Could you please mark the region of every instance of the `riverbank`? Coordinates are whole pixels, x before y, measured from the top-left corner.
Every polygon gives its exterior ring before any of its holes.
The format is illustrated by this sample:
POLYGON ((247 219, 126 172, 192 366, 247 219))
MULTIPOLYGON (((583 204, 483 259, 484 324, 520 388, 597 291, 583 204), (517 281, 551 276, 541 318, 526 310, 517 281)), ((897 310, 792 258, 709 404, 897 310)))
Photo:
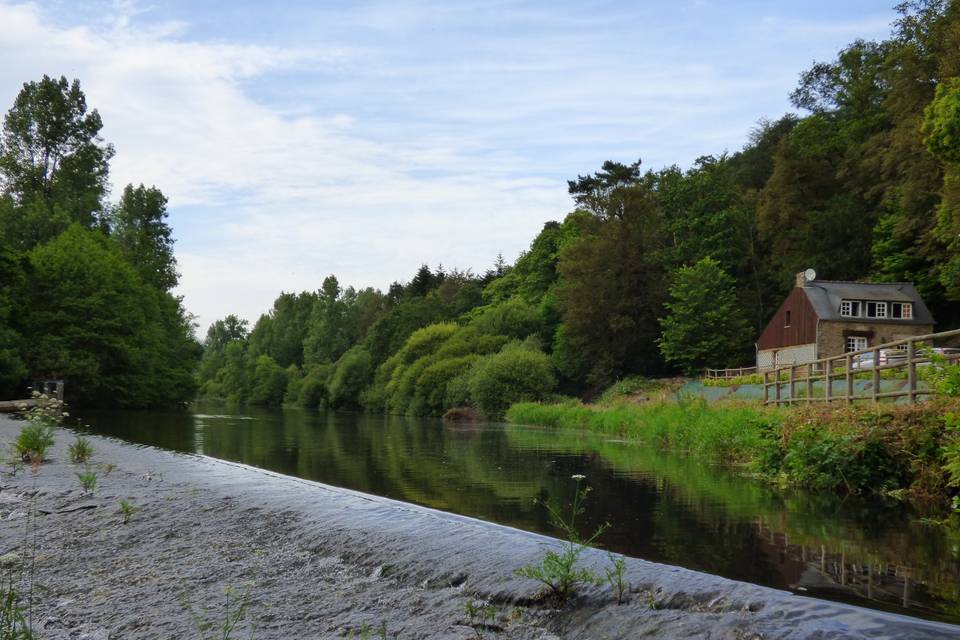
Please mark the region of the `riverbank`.
MULTIPOLYGON (((463 608, 467 599, 494 601, 497 619, 485 638, 618 638, 654 633, 660 638, 716 637, 733 638, 943 638, 960 636, 960 629, 812 599, 682 569, 630 559, 626 568, 632 587, 628 603, 617 607, 606 588, 590 588, 560 612, 534 600, 535 584, 513 576, 513 569, 532 562, 553 542, 547 538, 467 518, 202 457, 180 455, 92 436, 97 465, 98 485, 93 495, 84 495, 65 451, 73 435, 58 429, 51 457, 35 474, 26 469, 2 476, 0 535, 7 569, 36 555, 33 618, 40 638, 199 638, 189 609, 218 624, 225 620, 228 587, 240 594, 249 588, 249 606, 233 637, 278 638, 334 638, 385 625, 390 638, 475 638, 463 608), (117 511, 122 499, 140 508, 126 525, 117 511)), ((11 442, 22 424, 0 417, 0 442, 11 442)), ((585 561, 600 566, 607 562, 604 552, 590 551, 585 561)))
POLYGON ((507 411, 508 422, 566 429, 583 429, 638 440, 699 457, 711 462, 742 466, 766 480, 785 486, 851 493, 881 493, 932 504, 947 505, 960 478, 960 399, 944 398, 912 406, 886 405, 816 405, 774 409, 747 402, 708 403, 701 399, 684 399, 638 404, 627 402, 587 405, 574 401, 553 404, 517 403, 507 411))

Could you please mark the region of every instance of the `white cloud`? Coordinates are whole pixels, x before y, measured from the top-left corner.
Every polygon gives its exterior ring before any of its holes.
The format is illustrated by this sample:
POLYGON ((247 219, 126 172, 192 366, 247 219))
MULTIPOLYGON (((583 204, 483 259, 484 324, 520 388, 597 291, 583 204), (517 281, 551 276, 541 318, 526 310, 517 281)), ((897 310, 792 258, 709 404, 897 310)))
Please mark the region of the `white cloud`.
POLYGON ((128 182, 156 184, 169 196, 186 305, 203 325, 232 311, 253 320, 281 290, 315 289, 329 272, 346 284, 384 286, 393 279, 410 277, 421 261, 483 270, 499 250, 512 259, 547 220, 561 217, 570 206, 563 178, 594 170, 606 158, 629 160, 641 155, 651 166, 691 160, 698 155, 738 146, 757 117, 779 115, 798 68, 794 60, 777 59, 750 74, 723 66, 722 47, 768 46, 778 38, 804 39, 814 34, 816 25, 757 21, 749 43, 712 43, 702 51, 668 39, 657 23, 630 25, 625 15, 574 16, 568 11, 533 11, 510 4, 366 4, 344 11, 302 16, 315 30, 277 46, 248 38, 199 36, 186 19, 160 20, 124 1, 79 27, 34 4, 0 4, 0 104, 10 104, 21 83, 47 74, 79 77, 90 104, 101 110, 105 138, 117 147, 111 175, 117 190, 128 182), (774 114, 751 104, 747 97, 776 95, 774 114), (479 10, 492 24, 476 25, 479 10), (784 78, 786 64, 795 75, 784 78))

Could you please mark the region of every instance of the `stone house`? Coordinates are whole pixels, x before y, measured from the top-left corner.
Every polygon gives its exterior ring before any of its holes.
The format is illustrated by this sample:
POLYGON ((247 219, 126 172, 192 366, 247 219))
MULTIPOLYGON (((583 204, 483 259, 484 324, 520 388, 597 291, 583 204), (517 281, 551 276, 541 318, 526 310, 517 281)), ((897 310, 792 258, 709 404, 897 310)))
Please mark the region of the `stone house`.
POLYGON ((793 364, 800 364, 914 336, 932 333, 935 321, 912 283, 866 283, 817 280, 813 269, 797 274, 796 285, 761 334, 756 344, 758 370, 793 364))

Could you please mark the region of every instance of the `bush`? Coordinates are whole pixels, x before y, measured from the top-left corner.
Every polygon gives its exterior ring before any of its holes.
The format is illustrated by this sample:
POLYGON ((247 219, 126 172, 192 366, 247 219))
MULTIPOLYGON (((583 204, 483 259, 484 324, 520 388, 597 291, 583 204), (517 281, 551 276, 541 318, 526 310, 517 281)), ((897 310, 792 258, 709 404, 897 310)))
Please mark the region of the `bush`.
POLYGON ((331 368, 329 365, 318 365, 312 367, 307 370, 307 374, 299 385, 298 404, 304 407, 311 408, 323 407, 328 403, 329 395, 327 384, 331 368))
POLYGON ((24 460, 36 465, 46 460, 46 452, 54 445, 53 426, 39 422, 32 422, 21 429, 14 444, 15 452, 24 460))
POLYGON ((282 403, 288 382, 286 371, 282 368, 268 355, 261 355, 256 358, 252 383, 249 395, 249 403, 271 406, 278 406, 282 403))
POLYGON ((76 441, 68 446, 68 454, 71 462, 75 464, 82 464, 88 462, 93 456, 94 450, 89 440, 82 436, 77 436, 76 441))
POLYGON ((543 319, 539 310, 534 306, 519 298, 514 298, 502 303, 486 307, 470 322, 470 326, 483 334, 489 335, 506 336, 513 338, 521 339, 543 330, 543 319))
POLYGON ((549 357, 541 352, 518 348, 511 349, 506 348, 500 353, 482 358, 472 367, 469 383, 470 396, 480 410, 489 417, 501 417, 509 406, 516 402, 542 399, 547 394, 553 391, 556 386, 556 381, 549 357))
POLYGON ((359 406, 361 393, 369 383, 372 375, 372 359, 369 353, 361 347, 355 346, 345 353, 338 361, 328 386, 330 406, 341 408, 359 406))

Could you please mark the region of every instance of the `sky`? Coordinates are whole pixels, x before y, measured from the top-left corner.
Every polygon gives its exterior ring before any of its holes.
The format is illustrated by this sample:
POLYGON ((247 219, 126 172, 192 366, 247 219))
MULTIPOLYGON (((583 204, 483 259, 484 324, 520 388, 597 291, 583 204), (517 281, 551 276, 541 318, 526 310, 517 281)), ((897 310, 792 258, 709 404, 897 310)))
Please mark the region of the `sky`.
POLYGON ((196 317, 201 337, 210 323, 232 312, 254 322, 282 291, 316 290, 327 275, 335 274, 343 286, 386 288, 394 280, 408 281, 421 263, 485 272, 500 253, 511 263, 548 220, 561 220, 572 207, 565 181, 597 170, 604 160, 643 161, 643 168, 688 167, 698 156, 739 150, 760 118, 776 118, 791 110, 788 97, 801 71, 817 60, 828 60, 852 40, 885 38, 895 17, 892 0, 808 0, 801 2, 738 0, 548 1, 282 1, 20 2, 0 1, 0 109, 7 110, 23 83, 47 75, 79 78, 89 106, 98 109, 104 121, 103 138, 117 148, 110 170, 114 198, 127 183, 155 185, 167 195, 181 279, 176 292, 196 317))

